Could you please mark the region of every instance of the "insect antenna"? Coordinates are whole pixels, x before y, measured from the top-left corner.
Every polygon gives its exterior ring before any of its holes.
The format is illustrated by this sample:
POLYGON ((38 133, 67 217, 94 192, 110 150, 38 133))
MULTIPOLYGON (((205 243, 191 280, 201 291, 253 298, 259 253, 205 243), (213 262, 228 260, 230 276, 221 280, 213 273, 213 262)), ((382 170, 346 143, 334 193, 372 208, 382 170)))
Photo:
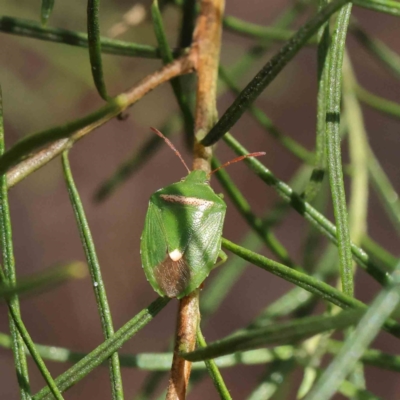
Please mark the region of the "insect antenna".
POLYGON ((209 173, 208 176, 209 176, 221 169, 226 167, 234 163, 241 161, 246 158, 251 157, 257 157, 261 156, 266 155, 266 152, 253 152, 255 153, 251 153, 244 155, 240 156, 229 161, 225 163, 209 173))
POLYGON ((153 127, 150 127, 150 129, 154 132, 166 142, 167 144, 175 153, 180 159, 183 164, 189 173, 191 172, 187 165, 183 159, 181 155, 168 138, 163 135, 160 131, 153 127))

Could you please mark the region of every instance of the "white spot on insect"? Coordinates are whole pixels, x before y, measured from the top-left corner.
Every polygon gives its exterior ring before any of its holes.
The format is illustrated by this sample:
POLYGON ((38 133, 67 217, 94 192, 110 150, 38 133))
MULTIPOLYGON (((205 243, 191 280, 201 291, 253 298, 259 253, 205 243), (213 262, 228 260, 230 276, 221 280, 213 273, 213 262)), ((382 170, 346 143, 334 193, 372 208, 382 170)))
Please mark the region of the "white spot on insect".
POLYGON ((96 287, 99 285, 98 282, 93 282, 93 286, 96 287))
POLYGON ((183 255, 178 249, 177 249, 173 250, 173 251, 169 253, 169 257, 174 261, 176 262, 177 261, 181 259, 183 255))
POLYGON ((159 197, 168 202, 177 203, 184 205, 189 205, 198 207, 202 211, 210 207, 214 204, 212 201, 202 199, 193 197, 189 197, 178 195, 170 195, 164 194, 159 197))

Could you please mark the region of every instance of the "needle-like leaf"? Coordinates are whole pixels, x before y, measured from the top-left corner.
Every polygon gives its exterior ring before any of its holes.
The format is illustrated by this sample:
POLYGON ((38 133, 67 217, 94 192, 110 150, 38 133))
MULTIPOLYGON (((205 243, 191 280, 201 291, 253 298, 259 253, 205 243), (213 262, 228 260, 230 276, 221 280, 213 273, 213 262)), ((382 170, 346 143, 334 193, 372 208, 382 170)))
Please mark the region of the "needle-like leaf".
POLYGON ((55 0, 42 0, 41 3, 41 19, 42 25, 46 25, 50 17, 54 7, 55 0))
POLYGON ((248 350, 271 344, 290 344, 322 332, 335 329, 343 329, 357 323, 365 312, 365 310, 351 310, 349 311, 344 311, 337 315, 333 316, 314 316, 281 323, 271 324, 265 327, 239 331, 225 338, 212 343, 205 347, 194 351, 190 353, 183 353, 182 356, 191 361, 196 361, 205 360, 242 350, 248 350))
POLYGON ((202 145, 210 146, 217 142, 239 119, 250 105, 274 79, 305 44, 330 17, 334 13, 350 0, 335 0, 330 3, 315 16, 308 21, 287 43, 259 72, 240 94, 202 141, 202 145))
POLYGON ((4 298, 7 299, 16 294, 21 295, 35 291, 53 287, 67 280, 73 279, 86 277, 85 264, 81 262, 75 262, 49 269, 39 273, 21 279, 14 285, 10 285, 5 283, 0 284, 0 298, 4 298))
POLYGON ((100 0, 88 0, 87 5, 87 21, 88 43, 92 75, 94 80, 95 85, 101 97, 105 100, 109 100, 105 84, 102 64, 101 51, 100 31, 99 14, 100 0))
MULTIPOLYGON (((45 27, 34 21, 7 16, 0 16, 0 31, 6 33, 31 38, 74 46, 88 48, 88 37, 86 33, 59 28, 45 27)), ((157 48, 152 46, 139 44, 115 39, 111 39, 104 37, 100 37, 101 51, 105 53, 117 55, 133 57, 156 58, 160 58, 160 54, 157 48)))
MULTIPOLYGON (((58 377, 55 381, 61 391, 65 391, 89 374, 93 370, 104 362, 128 340, 148 323, 166 306, 170 299, 166 298, 158 298, 146 308, 124 325, 112 336, 79 361, 72 367, 58 377)), ((48 387, 45 387, 36 394, 33 398, 36 400, 48 398, 50 391, 48 387)))

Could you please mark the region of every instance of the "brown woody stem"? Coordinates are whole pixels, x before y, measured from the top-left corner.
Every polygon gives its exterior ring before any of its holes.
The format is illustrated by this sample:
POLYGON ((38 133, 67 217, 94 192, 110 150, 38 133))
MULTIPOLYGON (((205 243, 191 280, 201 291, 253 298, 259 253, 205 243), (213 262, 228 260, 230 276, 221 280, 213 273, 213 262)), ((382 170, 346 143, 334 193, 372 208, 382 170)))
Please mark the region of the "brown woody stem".
POLYGON ((176 331, 175 346, 170 378, 166 398, 168 400, 181 400, 185 399, 187 387, 191 371, 191 363, 185 360, 179 356, 180 353, 195 350, 197 328, 200 317, 199 314, 199 288, 192 292, 192 293, 180 300, 178 314, 176 331))
POLYGON ((210 164, 212 153, 212 148, 203 146, 199 143, 215 123, 217 119, 216 99, 217 97, 217 82, 222 26, 222 19, 224 8, 224 0, 203 0, 201 4, 201 12, 198 19, 196 29, 194 33, 194 40, 192 50, 194 59, 196 59, 198 81, 197 88, 197 99, 195 121, 195 135, 194 158, 193 169, 203 169, 207 174, 210 172, 210 164))
MULTIPOLYGON (((216 98, 217 94, 217 80, 222 28, 222 19, 224 8, 224 0, 202 0, 200 13, 198 17, 193 39, 193 43, 190 54, 195 62, 197 75, 197 97, 195 117, 195 136, 193 169, 202 169, 208 174, 211 170, 212 147, 205 148, 200 142, 217 120, 216 98)), ((180 352, 194 350, 196 345, 196 332, 200 322, 199 301, 199 288, 188 296, 180 300, 174 354, 166 400, 181 400, 185 399, 192 364, 179 356, 180 352)))

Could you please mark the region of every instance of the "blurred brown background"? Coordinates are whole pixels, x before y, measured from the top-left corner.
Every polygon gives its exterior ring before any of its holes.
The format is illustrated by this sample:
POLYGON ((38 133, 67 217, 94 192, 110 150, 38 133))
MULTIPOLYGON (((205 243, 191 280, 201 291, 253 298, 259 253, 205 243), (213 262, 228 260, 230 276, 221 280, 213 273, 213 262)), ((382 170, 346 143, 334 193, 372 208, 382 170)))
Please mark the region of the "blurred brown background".
MULTIPOLYGON (((149 197, 154 191, 184 176, 186 172, 179 161, 166 146, 143 168, 108 200, 101 204, 93 204, 93 193, 125 158, 151 135, 149 126, 160 127, 177 108, 170 86, 164 85, 145 97, 129 111, 130 117, 124 122, 113 120, 77 144, 70 153, 72 168, 96 244, 116 330, 157 297, 143 275, 139 253, 139 241, 149 197)), ((6 142, 9 147, 23 136, 83 116, 102 105, 91 78, 88 54, 85 49, 0 33, 0 81, 3 90, 6 142)), ((58 158, 16 186, 10 193, 17 273, 21 276, 42 270, 59 262, 85 259, 61 170, 61 162, 58 158)), ((89 352, 103 340, 90 279, 68 283, 22 301, 22 315, 34 341, 89 352)), ((256 102, 284 132, 298 140, 311 150, 314 144, 316 97, 316 50, 309 47, 303 50, 256 102)), ((204 330, 208 342, 219 338, 248 323, 261 309, 291 287, 288 283, 254 267, 250 267, 204 330)), ((301 163, 283 149, 246 114, 232 132, 252 151, 268 151, 264 163, 283 180, 288 180, 301 163)), ((365 120, 371 144, 396 187, 400 189, 398 158, 400 139, 398 122, 365 108, 365 120)), ((348 41, 350 53, 360 83, 373 92, 395 101, 400 101, 399 82, 350 37, 348 41)), ((103 60, 108 93, 115 95, 161 65, 160 61, 104 55, 103 60)), ((173 301, 153 321, 122 347, 124 353, 162 351, 174 330, 177 302, 173 301)), ((244 164, 231 166, 229 172, 259 215, 273 205, 278 197, 273 190, 263 186, 244 164)), ((226 6, 226 13, 259 24, 270 24, 290 2, 283 1, 229 0, 226 6)), ((364 28, 382 40, 394 50, 400 52, 398 19, 354 7, 354 12, 364 28)), ((77 0, 57 1, 49 26, 86 31, 86 2, 77 0)), ((400 255, 397 238, 375 196, 371 193, 369 217, 369 231, 372 237, 396 255, 400 255)), ((65 394, 68 399, 110 399, 107 368, 100 367, 65 394)), ((266 367, 253 366, 223 369, 223 375, 234 399, 244 399, 249 393, 266 367)), ((291 212, 276 232, 295 259, 303 245, 305 222, 296 213, 291 212)), ((367 367, 368 389, 386 399, 399 399, 400 381, 394 373, 367 367)), ((0 348, 0 399, 18 399, 12 353, 0 348)), ((101 2, 101 31, 104 36, 136 2, 119 0, 101 2)), ((0 0, 2 15, 39 20, 40 0, 0 0)), ((222 63, 227 66, 232 64, 253 44, 252 40, 225 32, 223 36, 222 63)), ((239 241, 247 231, 247 226, 228 201, 228 210, 224 232, 228 239, 239 241)), ((133 398, 148 372, 124 368, 123 375, 126 399, 133 398)), ((140 43, 156 44, 148 19, 119 38, 140 43)), ((379 287, 361 270, 357 276, 357 296, 363 300, 370 300, 379 287)), ((175 44, 179 17, 176 9, 167 7, 164 17, 171 44, 175 44)), ((191 399, 217 398, 208 377, 189 395, 191 399)), ((391 353, 400 350, 399 342, 382 333, 374 345, 391 353)), ((30 360, 33 393, 43 386, 42 378, 30 360)), ((276 44, 240 84, 244 85, 280 46, 276 44)), ((53 377, 66 370, 70 365, 48 362, 53 377)), ((7 309, 1 304, 0 331, 8 332, 7 309)), ((228 160, 234 156, 222 143, 218 148, 219 159, 228 160)), ((186 160, 191 159, 182 139, 175 136, 174 140, 186 160)), ((227 94, 220 98, 218 105, 221 114, 233 97, 227 94)), ((150 0, 143 3, 148 13, 150 0)), ((301 377, 297 372, 294 383, 301 377)), ((212 184, 219 191, 218 182, 212 184)))

